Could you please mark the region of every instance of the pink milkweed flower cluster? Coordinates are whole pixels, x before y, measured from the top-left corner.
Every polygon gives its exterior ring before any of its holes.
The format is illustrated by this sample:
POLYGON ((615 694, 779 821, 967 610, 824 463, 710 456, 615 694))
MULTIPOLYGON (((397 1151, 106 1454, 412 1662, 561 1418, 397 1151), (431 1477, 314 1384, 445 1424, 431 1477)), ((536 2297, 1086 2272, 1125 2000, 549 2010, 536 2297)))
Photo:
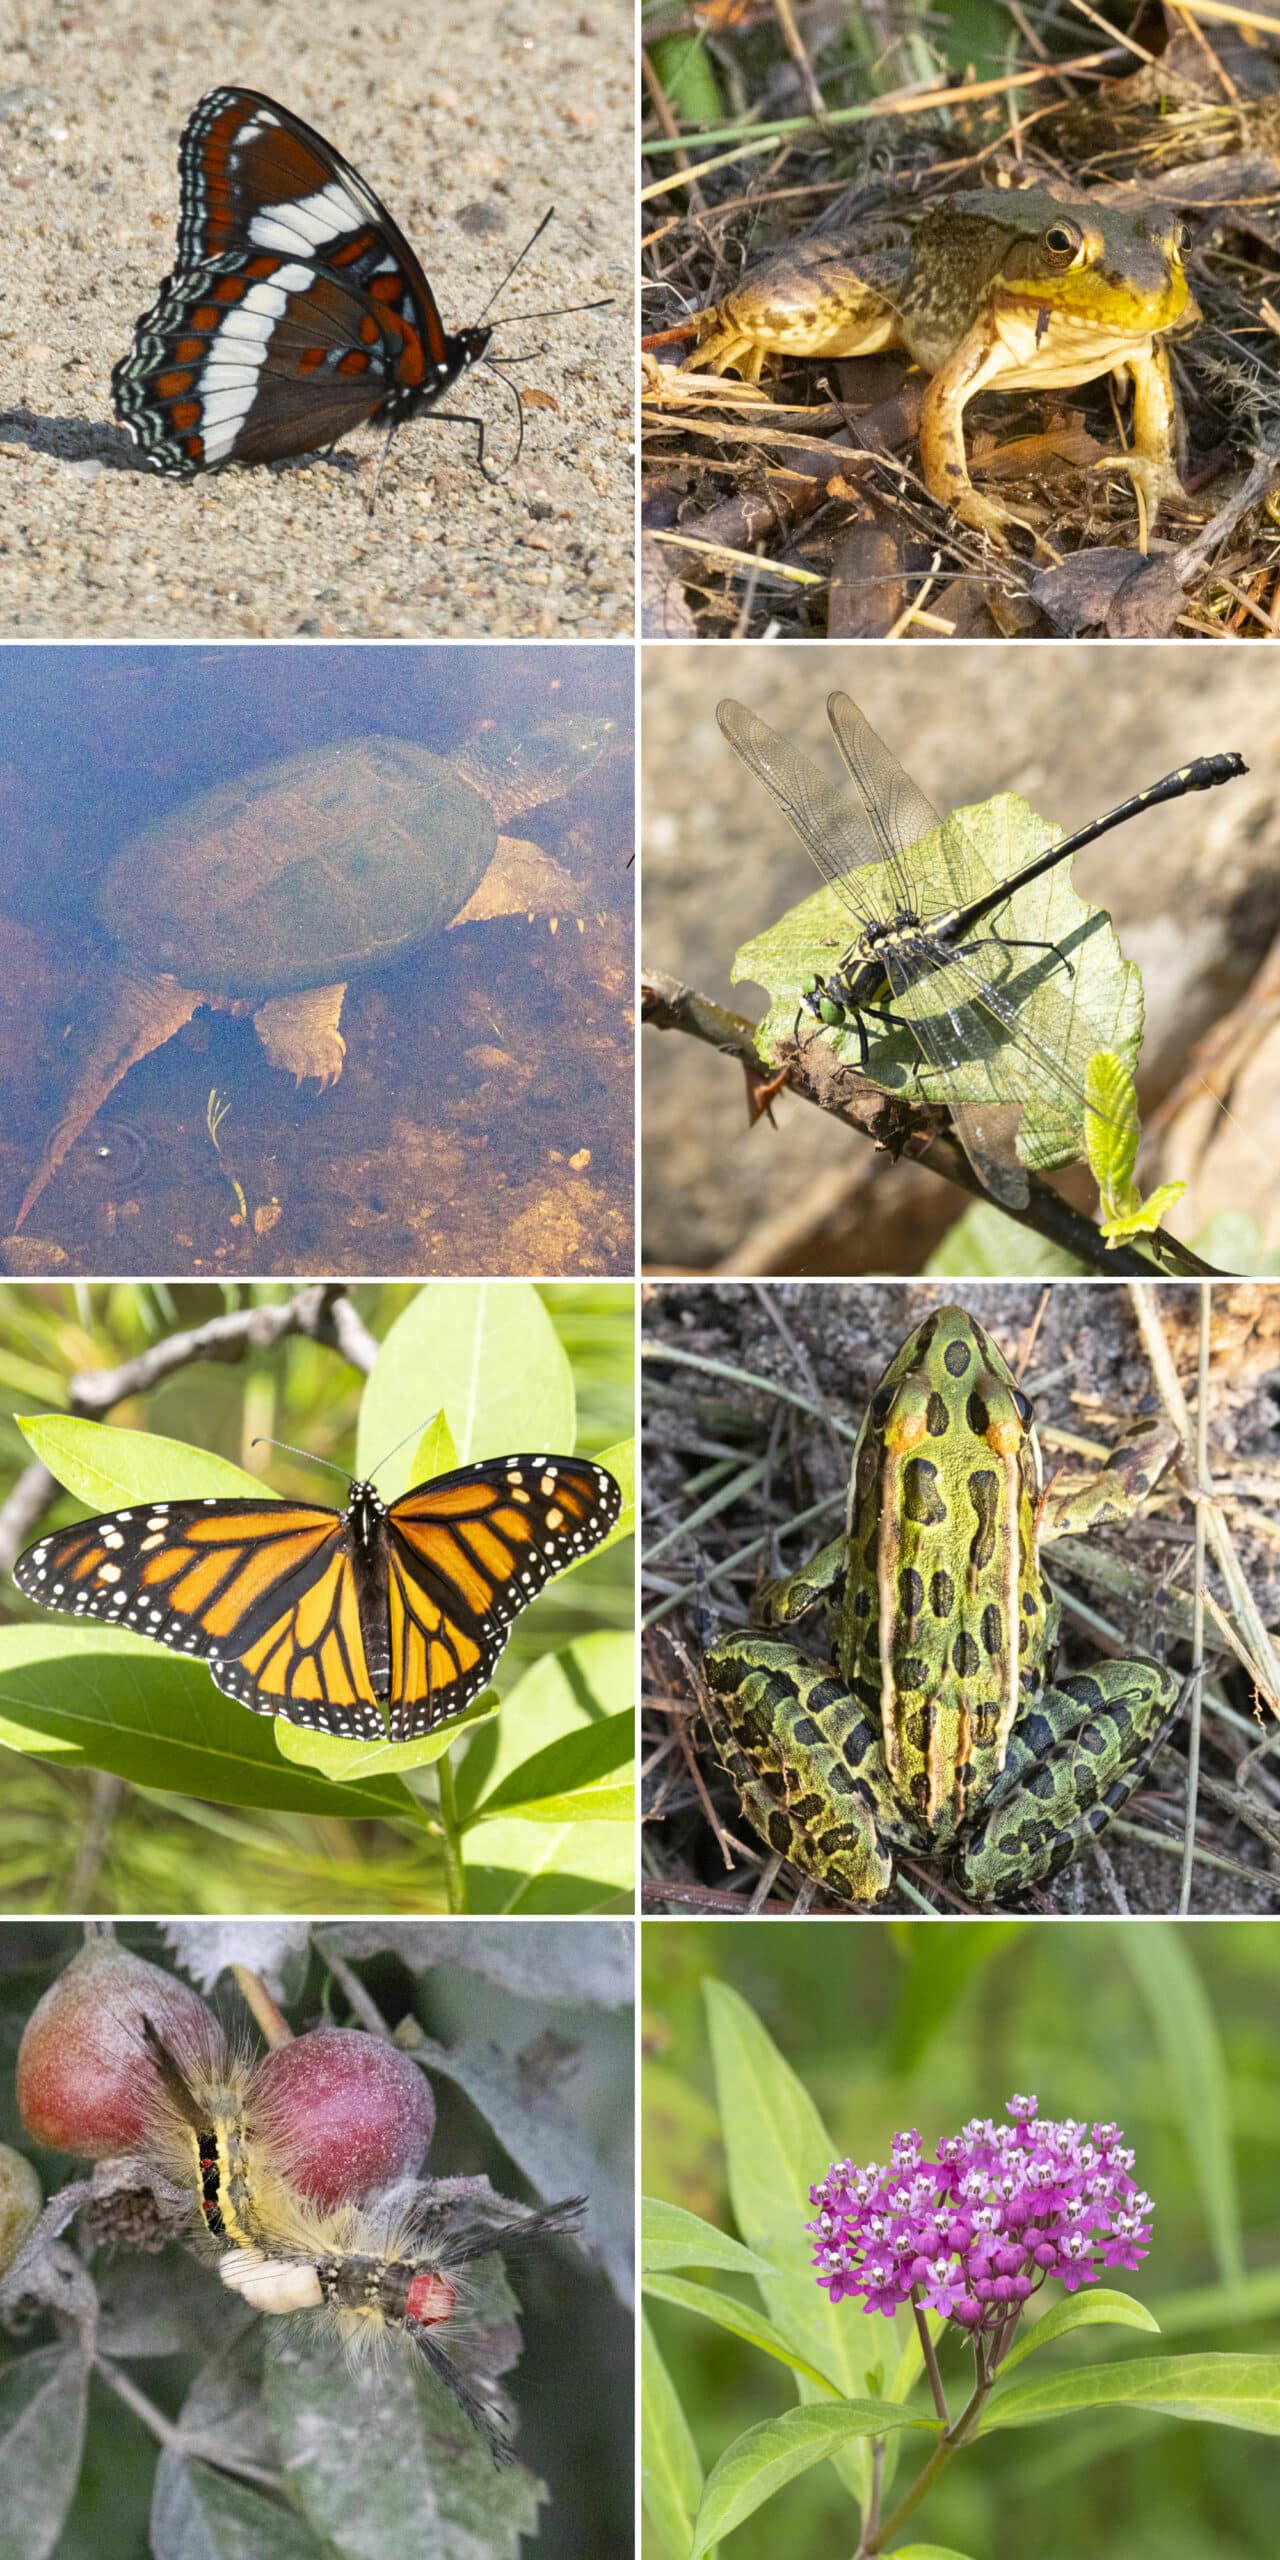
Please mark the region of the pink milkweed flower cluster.
POLYGON ((1007 2102, 1008 2124, 973 2118, 959 2134, 939 2140, 936 2158, 925 2158, 916 2130, 895 2135, 890 2166, 835 2163, 811 2194, 817 2280, 835 2303, 849 2295, 869 2310, 890 2314, 913 2299, 972 2332, 1002 2327, 1049 2277, 1058 2277, 1070 2293, 1112 2268, 1136 2269, 1148 2251, 1152 2202, 1131 2177, 1133 2158, 1116 2125, 1039 2120, 1037 2098, 1014 2096, 1007 2102))

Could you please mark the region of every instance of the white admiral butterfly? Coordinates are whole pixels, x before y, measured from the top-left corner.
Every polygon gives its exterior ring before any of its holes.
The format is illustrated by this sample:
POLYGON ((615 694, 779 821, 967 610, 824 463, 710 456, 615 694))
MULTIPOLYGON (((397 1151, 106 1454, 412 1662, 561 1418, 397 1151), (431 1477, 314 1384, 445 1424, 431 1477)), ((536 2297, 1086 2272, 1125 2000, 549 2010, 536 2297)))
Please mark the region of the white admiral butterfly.
MULTIPOLYGON (((248 88, 218 88, 198 102, 180 144, 181 205, 175 266, 111 377, 117 414, 152 468, 182 478, 228 463, 260 463, 321 449, 371 418, 393 426, 436 403, 461 375, 485 359, 493 329, 481 324, 449 334, 419 260, 371 188, 331 145, 284 107, 248 88)), ((483 464, 483 422, 440 411, 442 417, 478 427, 483 464)))

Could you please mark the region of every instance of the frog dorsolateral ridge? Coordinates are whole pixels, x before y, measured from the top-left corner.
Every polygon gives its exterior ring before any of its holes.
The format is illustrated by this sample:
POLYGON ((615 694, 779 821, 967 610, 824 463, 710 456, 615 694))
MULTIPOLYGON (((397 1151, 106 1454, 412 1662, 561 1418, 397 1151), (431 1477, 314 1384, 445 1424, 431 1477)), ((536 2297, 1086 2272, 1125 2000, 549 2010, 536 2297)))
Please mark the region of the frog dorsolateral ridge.
POLYGON ((1040 1538, 1132 1510, 1169 1455, 1169 1437, 1149 1433, 1083 1487, 1045 1503, 1031 1407, 996 1345, 961 1307, 940 1307, 901 1346, 875 1390, 855 1446, 845 1531, 800 1572, 762 1592, 757 1612, 765 1626, 784 1629, 816 1605, 824 1607, 832 1659, 816 1663, 784 1635, 743 1630, 721 1637, 705 1654, 706 1716, 714 1747, 753 1826, 772 1847, 842 1900, 866 1907, 888 1894, 896 1855, 944 1858, 959 1889, 978 1904, 999 1902, 1056 1873, 1112 1818, 1144 1775, 1175 1713, 1181 1686, 1173 1672, 1144 1658, 1099 1661, 1055 1685, 1051 1680, 1060 1606, 1039 1561, 1040 1538))
POLYGON ((964 190, 936 204, 913 229, 899 221, 869 232, 867 246, 833 235, 812 235, 756 267, 722 303, 699 315, 700 343, 687 363, 758 379, 767 356, 843 358, 902 347, 931 376, 920 425, 921 468, 932 497, 1006 548, 1004 527, 1021 520, 970 484, 963 430, 964 407, 979 391, 1071 388, 1111 371, 1134 382, 1134 452, 1105 462, 1139 482, 1151 522, 1163 500, 1183 497, 1175 456, 1177 412, 1163 333, 1190 329, 1200 319, 1182 267, 1183 226, 1162 207, 1071 202, 1036 188, 1024 191, 964 190))

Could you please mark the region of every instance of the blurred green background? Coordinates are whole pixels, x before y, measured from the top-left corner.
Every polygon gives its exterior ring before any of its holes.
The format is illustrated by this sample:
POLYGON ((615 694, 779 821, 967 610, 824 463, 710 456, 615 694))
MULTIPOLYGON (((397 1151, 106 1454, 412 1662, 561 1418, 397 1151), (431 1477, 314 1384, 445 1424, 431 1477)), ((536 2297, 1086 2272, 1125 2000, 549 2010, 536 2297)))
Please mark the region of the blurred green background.
MULTIPOLYGON (((251 1808, 135 1788, 96 1769, 72 1768, 0 1745, 0 1908, 12 1912, 396 1912, 443 1908, 436 1847, 414 1825, 251 1808)), ((338 1480, 281 1451, 251 1450, 253 1438, 265 1434, 350 1469, 364 1378, 337 1351, 295 1335, 271 1349, 205 1358, 110 1411, 109 1421, 197 1444, 264 1476, 277 1493, 340 1505, 338 1480)), ((123 1282, 0 1287, 0 1505, 31 1458, 13 1415, 65 1409, 73 1373, 113 1364, 235 1308, 278 1303, 293 1294, 286 1284, 211 1286, 123 1282)), ((575 1374, 579 1452, 596 1455, 633 1431, 634 1295, 628 1283, 546 1283, 539 1292, 575 1374)), ((632 1547, 628 1539, 551 1585, 516 1625, 499 1663, 495 1685, 504 1696, 530 1664, 596 1630, 630 1632, 634 1624, 632 1547)), ((612 1836, 582 1841, 588 1908, 630 1909, 631 1835, 625 1824, 583 1823, 577 1832, 612 1836)), ((353 1286, 344 1295, 380 1342, 418 1292, 406 1284, 353 1286)), ((17 1593, 6 1571, 0 1585, 0 1624, 42 1616, 17 1593)), ((568 1874, 549 1882, 539 1908, 575 1910, 568 1874)), ((65 1497, 38 1524, 61 1526, 84 1512, 65 1497)), ((407 1782, 431 1794, 429 1773, 416 1771, 407 1782)), ((431 1418, 406 1412, 406 1432, 431 1418)))
MULTIPOLYGON (((1158 2353, 1273 2351, 1280 2345, 1280 2007, 1276 1996, 1280 1933, 1275 1923, 1035 1922, 849 1924, 813 1921, 785 1924, 651 1923, 644 1928, 643 2188, 733 2231, 710 2062, 702 1986, 710 1979, 731 1985, 750 2005, 814 2100, 831 2137, 830 2153, 802 2164, 805 2179, 821 2179, 831 2157, 884 2160, 896 2128, 918 2126, 926 2147, 973 2115, 1000 2117, 1011 2092, 1036 2092, 1043 2115, 1118 2121, 1136 2152, 1135 2177, 1155 2198, 1153 2249, 1141 2269, 1106 2280, 1149 2306, 1163 2335, 1097 2328, 1043 2350, 1029 2371, 1158 2353)), ((1004 2431, 958 2457, 912 2521, 919 2538, 995 2560, 1270 2560, 1277 2550, 1275 2442, 1229 2428, 1119 2410, 1004 2431)), ((794 2405, 787 2369, 704 2320, 655 2300, 648 2313, 706 2470, 743 2430, 794 2405)), ((784 2488, 721 2546, 736 2559, 836 2560, 857 2542, 856 2511, 825 2462, 784 2488)), ((894 2363, 893 2326, 847 2302, 844 2315, 867 2330, 867 2359, 894 2363)), ((954 2409, 967 2366, 949 2339, 940 2360, 954 2409)), ((716 2273, 714 2283, 760 2305, 751 2285, 716 2273)), ((896 2493, 915 2477, 920 2457, 904 2453, 896 2493)), ((661 2545, 646 2523, 646 2560, 659 2560, 661 2545)))

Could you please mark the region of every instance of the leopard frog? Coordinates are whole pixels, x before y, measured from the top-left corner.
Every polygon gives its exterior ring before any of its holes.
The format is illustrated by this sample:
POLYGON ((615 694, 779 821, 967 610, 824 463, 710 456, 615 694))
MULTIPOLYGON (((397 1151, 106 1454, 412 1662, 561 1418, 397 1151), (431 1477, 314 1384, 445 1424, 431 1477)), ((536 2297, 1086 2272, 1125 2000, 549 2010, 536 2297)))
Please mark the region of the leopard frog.
POLYGON ((1044 1495, 1032 1409, 997 1346, 961 1307, 940 1307, 902 1344, 876 1389, 856 1442, 844 1532, 797 1574, 764 1590, 756 1611, 766 1628, 786 1627, 816 1606, 824 1609, 832 1659, 816 1663, 784 1636, 747 1629, 721 1637, 705 1655, 705 1710, 714 1746, 753 1826, 777 1851, 843 1901, 866 1907, 888 1894, 896 1855, 943 1858, 960 1890, 976 1903, 996 1903, 1058 1872, 1129 1798, 1173 1719, 1181 1684, 1172 1672, 1146 1659, 1098 1660, 1076 1676, 1051 1681, 1060 1606, 1040 1563, 1040 1538, 1130 1513, 1170 1455, 1170 1434, 1151 1430, 1085 1484, 1044 1495))
POLYGON ((1140 483, 1152 519, 1163 500, 1183 498, 1175 457, 1177 418, 1165 336, 1192 328, 1200 317, 1182 268, 1183 228, 1163 205, 1056 195, 1045 190, 963 190, 938 201, 916 225, 890 216, 850 237, 816 232, 751 269, 726 300, 699 315, 699 344, 689 363, 757 380, 769 355, 836 358, 902 348, 930 375, 920 426, 921 463, 931 496, 1003 547, 1011 512, 971 486, 964 442, 964 407, 980 390, 1066 389, 1110 372, 1133 379, 1134 450, 1104 463, 1140 483))

